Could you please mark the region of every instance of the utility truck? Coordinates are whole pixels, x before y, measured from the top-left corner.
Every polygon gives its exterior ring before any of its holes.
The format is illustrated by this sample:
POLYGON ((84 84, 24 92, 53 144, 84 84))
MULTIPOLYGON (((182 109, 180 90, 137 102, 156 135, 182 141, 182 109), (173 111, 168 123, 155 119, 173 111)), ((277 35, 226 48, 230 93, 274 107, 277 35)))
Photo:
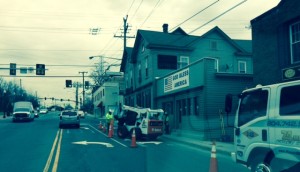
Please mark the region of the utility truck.
POLYGON ((151 139, 155 139, 159 136, 163 134, 163 117, 164 111, 161 109, 156 109, 144 108, 134 107, 123 105, 121 110, 118 114, 113 117, 118 120, 118 124, 117 133, 118 137, 122 138, 131 137, 134 129, 135 131, 136 139, 140 139, 144 137, 150 138, 151 139))
POLYGON ((19 101, 14 103, 12 119, 13 122, 20 121, 33 121, 35 116, 35 112, 32 103, 27 101, 19 101))
MULTIPOLYGON (((251 171, 268 172, 286 171, 293 172, 300 171, 300 81, 291 81, 288 82, 264 86, 259 85, 254 88, 245 90, 240 94, 238 95, 239 101, 235 117, 234 132, 234 139, 235 151, 231 154, 234 161, 248 166, 251 171)), ((233 95, 227 94, 225 102, 225 109, 228 115, 231 112, 232 106, 233 95)))

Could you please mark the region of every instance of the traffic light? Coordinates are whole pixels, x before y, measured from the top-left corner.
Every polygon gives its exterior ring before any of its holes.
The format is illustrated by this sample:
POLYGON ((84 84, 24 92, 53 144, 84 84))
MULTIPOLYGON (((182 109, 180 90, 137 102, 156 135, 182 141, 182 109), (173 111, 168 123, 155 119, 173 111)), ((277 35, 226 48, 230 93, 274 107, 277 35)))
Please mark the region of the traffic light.
POLYGON ((45 75, 45 64, 36 64, 36 75, 45 75))
POLYGON ((16 75, 16 63, 10 63, 10 75, 16 75))
POLYGON ((88 89, 89 87, 89 81, 85 81, 85 89, 88 89))
POLYGON ((66 80, 66 86, 67 88, 71 88, 72 86, 72 80, 66 80))

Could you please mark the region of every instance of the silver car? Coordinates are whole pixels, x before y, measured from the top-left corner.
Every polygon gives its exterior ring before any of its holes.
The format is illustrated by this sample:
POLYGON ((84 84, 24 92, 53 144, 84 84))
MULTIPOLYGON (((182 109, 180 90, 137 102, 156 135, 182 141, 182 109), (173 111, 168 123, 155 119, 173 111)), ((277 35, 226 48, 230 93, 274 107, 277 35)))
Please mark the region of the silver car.
POLYGON ((66 110, 61 112, 60 117, 59 128, 63 128, 62 127, 67 125, 70 126, 75 126, 76 128, 80 128, 80 118, 77 113, 76 111, 70 110, 66 110))

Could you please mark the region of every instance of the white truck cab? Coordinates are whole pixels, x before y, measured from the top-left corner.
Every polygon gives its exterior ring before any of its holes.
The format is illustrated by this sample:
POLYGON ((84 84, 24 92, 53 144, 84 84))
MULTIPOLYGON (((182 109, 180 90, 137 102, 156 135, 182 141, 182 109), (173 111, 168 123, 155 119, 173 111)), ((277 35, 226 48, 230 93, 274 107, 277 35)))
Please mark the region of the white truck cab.
MULTIPOLYGON (((254 171, 270 172, 287 170, 288 171, 300 171, 300 81, 293 81, 289 82, 264 86, 258 85, 257 87, 245 90, 239 95, 239 102, 235 118, 234 142, 235 146, 235 150, 232 154, 234 161, 244 164, 254 171)), ((232 100, 232 95, 227 95, 226 100, 226 110, 228 114, 231 110, 232 100)))

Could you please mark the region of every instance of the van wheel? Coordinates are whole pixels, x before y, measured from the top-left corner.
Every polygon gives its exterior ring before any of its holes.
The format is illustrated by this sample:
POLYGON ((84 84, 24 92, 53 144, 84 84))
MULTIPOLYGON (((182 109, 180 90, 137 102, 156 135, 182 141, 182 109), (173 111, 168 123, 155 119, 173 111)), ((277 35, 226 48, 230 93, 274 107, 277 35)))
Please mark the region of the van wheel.
POLYGON ((255 157, 252 161, 250 165, 251 169, 251 172, 272 172, 271 168, 269 164, 265 158, 265 156, 261 155, 259 155, 255 157))

